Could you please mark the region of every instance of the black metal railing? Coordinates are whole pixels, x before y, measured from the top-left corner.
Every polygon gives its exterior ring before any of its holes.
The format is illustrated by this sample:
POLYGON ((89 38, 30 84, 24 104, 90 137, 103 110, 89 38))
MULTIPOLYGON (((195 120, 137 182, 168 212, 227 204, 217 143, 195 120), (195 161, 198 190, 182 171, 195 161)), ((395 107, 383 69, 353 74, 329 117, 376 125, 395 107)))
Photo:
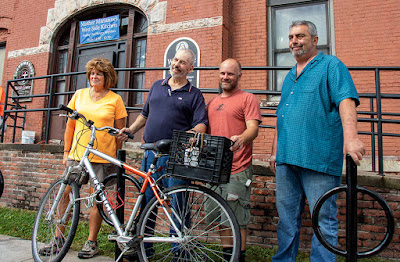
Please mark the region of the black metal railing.
MULTIPOLYGON (((7 125, 13 129, 12 143, 15 143, 15 129, 20 128, 25 129, 25 122, 22 125, 17 125, 17 119, 22 117, 24 122, 25 118, 27 112, 45 112, 45 122, 46 122, 44 138, 45 143, 49 142, 50 127, 51 121, 51 112, 59 109, 52 106, 54 98, 60 96, 71 95, 75 91, 63 92, 55 92, 54 89, 57 78, 76 76, 86 72, 75 72, 73 73, 57 74, 19 79, 8 80, 6 90, 6 101, 14 101, 5 103, 4 110, 5 116, 13 116, 13 125, 7 125), (47 93, 25 96, 19 95, 14 85, 18 81, 38 80, 40 79, 46 79, 47 93), (45 98, 46 102, 43 108, 27 108, 25 103, 22 107, 18 101, 25 98, 45 98), (15 95, 9 96, 9 91, 12 89, 15 95)), ((400 71, 400 67, 349 67, 349 71, 368 71, 374 73, 375 85, 375 92, 371 93, 359 93, 360 99, 365 99, 369 100, 369 111, 358 111, 358 122, 365 122, 370 123, 369 131, 360 131, 359 134, 370 136, 371 142, 371 152, 372 164, 371 171, 376 172, 376 157, 378 161, 378 171, 380 175, 384 175, 383 156, 383 136, 400 137, 400 132, 389 133, 383 131, 383 124, 399 124, 400 120, 392 118, 400 117, 400 113, 386 112, 382 111, 382 99, 400 99, 400 94, 381 93, 381 71, 400 71)), ((242 70, 253 71, 264 71, 289 70, 291 67, 243 67, 242 70)), ((156 67, 152 68, 118 68, 117 71, 129 72, 140 71, 152 71, 169 70, 165 67, 156 67)), ((262 113, 262 117, 267 118, 276 117, 275 111, 277 106, 260 106, 262 113)), ((281 95, 279 91, 265 90, 252 90, 246 89, 246 91, 258 95, 265 95, 265 97, 277 96, 281 95)), ((111 89, 119 93, 128 92, 148 92, 148 89, 111 89)), ((199 88, 204 93, 221 93, 220 88, 199 88)), ((217 67, 196 67, 195 70, 205 71, 210 70, 214 71, 220 69, 217 67)), ((1 142, 4 142, 4 123, 8 117, 4 117, 1 132, 1 142)), ((127 111, 141 110, 141 107, 127 106, 127 111)), ((260 127, 274 129, 276 125, 260 125, 260 127)))

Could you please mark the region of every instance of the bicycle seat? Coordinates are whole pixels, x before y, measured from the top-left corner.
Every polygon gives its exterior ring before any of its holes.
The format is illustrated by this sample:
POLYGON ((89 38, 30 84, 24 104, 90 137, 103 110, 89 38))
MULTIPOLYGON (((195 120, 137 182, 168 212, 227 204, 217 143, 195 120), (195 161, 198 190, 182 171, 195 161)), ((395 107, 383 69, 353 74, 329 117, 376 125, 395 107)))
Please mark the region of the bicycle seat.
POLYGON ((163 139, 153 143, 145 143, 141 145, 141 149, 147 150, 151 150, 159 152, 163 154, 169 153, 170 147, 172 143, 172 139, 163 139))

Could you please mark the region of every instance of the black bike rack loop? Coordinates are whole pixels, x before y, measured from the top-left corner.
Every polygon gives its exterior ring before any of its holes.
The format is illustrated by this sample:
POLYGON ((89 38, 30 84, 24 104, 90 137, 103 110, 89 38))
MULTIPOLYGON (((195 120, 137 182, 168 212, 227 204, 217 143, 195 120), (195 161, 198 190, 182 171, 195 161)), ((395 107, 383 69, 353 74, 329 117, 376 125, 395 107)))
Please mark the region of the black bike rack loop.
POLYGON ((375 192, 366 188, 357 186, 357 167, 350 155, 346 155, 346 179, 347 185, 338 187, 328 191, 316 202, 312 216, 312 224, 314 232, 321 244, 331 252, 337 255, 346 257, 346 261, 355 261, 359 258, 363 258, 370 257, 380 252, 389 245, 393 237, 394 231, 394 217, 390 208, 384 199, 375 192), (357 252, 357 193, 359 192, 368 195, 379 203, 385 213, 387 220, 387 229, 384 239, 375 248, 362 252, 357 252), (319 212, 324 202, 333 195, 342 192, 346 192, 346 250, 341 250, 329 243, 321 233, 318 222, 319 212))
POLYGON ((0 172, 0 197, 1 197, 3 192, 4 186, 4 180, 3 176, 1 172, 1 169, 0 172))

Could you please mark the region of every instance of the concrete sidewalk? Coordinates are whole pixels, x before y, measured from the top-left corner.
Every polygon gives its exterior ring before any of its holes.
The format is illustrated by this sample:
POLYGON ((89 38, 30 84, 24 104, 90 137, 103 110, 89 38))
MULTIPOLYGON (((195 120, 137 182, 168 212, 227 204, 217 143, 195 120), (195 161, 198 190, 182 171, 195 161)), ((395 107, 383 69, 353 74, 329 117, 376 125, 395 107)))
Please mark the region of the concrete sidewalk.
MULTIPOLYGON (((0 235, 0 260, 3 262, 30 262, 34 261, 32 257, 31 245, 31 241, 29 240, 22 239, 5 235, 0 235)), ((62 261, 71 262, 82 262, 86 261, 91 262, 110 262, 115 260, 109 257, 103 256, 96 256, 91 259, 79 259, 77 256, 77 251, 70 250, 62 261)))

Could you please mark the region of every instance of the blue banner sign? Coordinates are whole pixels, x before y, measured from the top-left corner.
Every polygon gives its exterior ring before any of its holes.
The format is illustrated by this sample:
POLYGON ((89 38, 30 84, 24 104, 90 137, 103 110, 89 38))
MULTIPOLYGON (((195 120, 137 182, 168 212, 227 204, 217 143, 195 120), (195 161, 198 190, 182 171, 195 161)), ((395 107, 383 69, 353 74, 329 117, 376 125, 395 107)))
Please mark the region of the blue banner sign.
POLYGON ((104 41, 113 40, 119 39, 120 35, 119 34, 119 15, 113 16, 91 20, 84 21, 80 21, 80 44, 84 44, 88 43, 104 41))

